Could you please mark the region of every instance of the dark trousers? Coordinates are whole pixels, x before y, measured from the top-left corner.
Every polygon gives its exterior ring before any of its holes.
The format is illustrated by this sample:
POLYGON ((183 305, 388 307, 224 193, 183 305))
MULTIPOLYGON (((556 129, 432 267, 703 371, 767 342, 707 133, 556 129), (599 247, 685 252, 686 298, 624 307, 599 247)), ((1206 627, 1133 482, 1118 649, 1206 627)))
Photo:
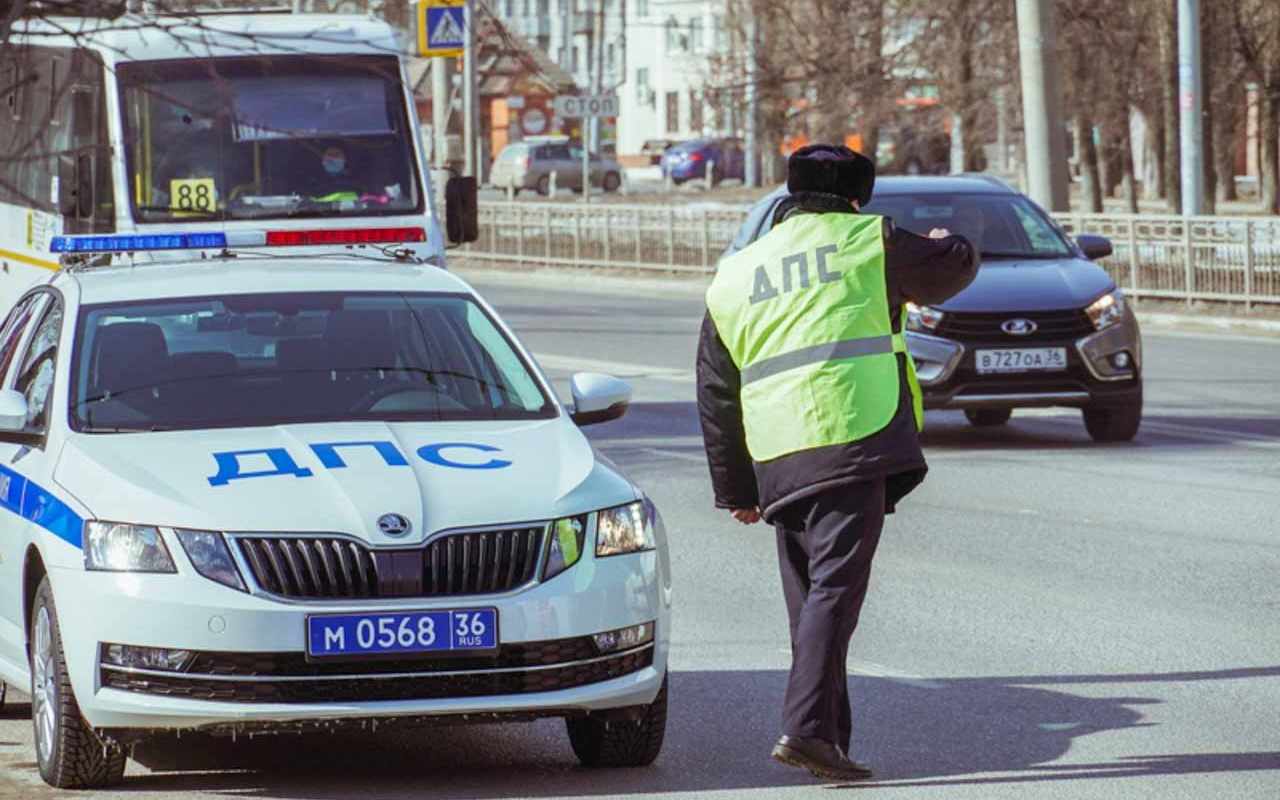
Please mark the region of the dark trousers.
POLYGON ((833 488, 785 507, 774 519, 784 595, 789 613, 793 660, 785 698, 783 734, 822 739, 848 751, 852 727, 846 666, 848 649, 868 587, 872 561, 883 528, 885 505, 884 479, 833 488))

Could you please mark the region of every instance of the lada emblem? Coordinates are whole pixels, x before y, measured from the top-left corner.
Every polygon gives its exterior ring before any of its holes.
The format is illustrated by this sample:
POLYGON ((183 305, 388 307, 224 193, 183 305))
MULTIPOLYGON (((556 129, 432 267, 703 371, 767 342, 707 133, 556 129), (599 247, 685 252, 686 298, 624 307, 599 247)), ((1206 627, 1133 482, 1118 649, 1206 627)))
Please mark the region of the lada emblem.
POLYGON ((1000 328, 1007 334, 1014 336, 1026 336, 1035 332, 1038 327, 1034 321, 1023 318, 1016 318, 1005 321, 1000 328))
POLYGON ((402 515, 394 513, 389 513, 383 515, 378 518, 377 523, 379 530, 386 535, 396 537, 405 535, 411 530, 411 523, 407 518, 402 515))

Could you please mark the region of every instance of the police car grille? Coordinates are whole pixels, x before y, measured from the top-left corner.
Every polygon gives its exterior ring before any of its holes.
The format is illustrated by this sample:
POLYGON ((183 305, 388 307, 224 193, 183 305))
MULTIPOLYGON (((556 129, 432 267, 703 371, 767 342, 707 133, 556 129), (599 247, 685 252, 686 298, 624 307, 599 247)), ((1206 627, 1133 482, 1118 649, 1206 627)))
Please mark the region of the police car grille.
POLYGON ((438 537, 423 547, 406 550, 373 550, 359 543, 341 537, 237 537, 238 546, 257 584, 266 592, 292 598, 442 597, 506 592, 529 583, 535 577, 544 539, 543 527, 459 533, 438 537))
POLYGON ((351 675, 359 670, 359 665, 348 665, 344 675, 276 681, 247 678, 218 679, 190 674, 165 675, 132 673, 102 667, 100 677, 104 687, 152 695, 231 702, 300 703, 436 699, 526 694, 572 688, 613 679, 641 670, 653 664, 654 648, 650 645, 613 656, 555 666, 509 671, 466 670, 432 674, 428 666, 417 674, 351 675))

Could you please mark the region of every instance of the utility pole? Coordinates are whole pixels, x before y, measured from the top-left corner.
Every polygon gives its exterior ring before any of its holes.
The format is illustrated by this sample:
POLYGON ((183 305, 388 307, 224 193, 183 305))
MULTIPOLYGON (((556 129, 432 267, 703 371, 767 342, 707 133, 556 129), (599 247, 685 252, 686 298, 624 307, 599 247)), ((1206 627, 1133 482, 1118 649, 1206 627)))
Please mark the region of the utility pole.
POLYGON ((1017 0, 1017 14, 1029 196, 1048 210, 1058 212, 1069 211, 1069 199, 1064 128, 1062 122, 1062 105, 1058 66, 1053 0, 1017 0))
POLYGON ((463 59, 463 92, 465 175, 481 178, 478 160, 478 136, 477 113, 479 104, 477 94, 477 79, 475 66, 476 30, 476 18, 477 6, 475 0, 467 0, 465 15, 465 49, 463 59))
POLYGON ((1202 112, 1203 102, 1201 78, 1200 0, 1178 0, 1178 29, 1180 108, 1182 212, 1184 216, 1201 215, 1204 207, 1204 136, 1202 112))
MULTIPOLYGON (((593 26, 593 43, 594 47, 592 67, 591 94, 598 97, 603 91, 603 75, 605 63, 606 35, 607 22, 606 17, 606 0, 597 0, 598 5, 593 26)), ((589 149, 593 152, 599 152, 600 146, 601 118, 593 116, 589 122, 589 149)))
POLYGON ((433 159, 435 168, 445 168, 448 164, 448 127, 451 109, 451 89, 449 77, 450 58, 432 58, 431 70, 432 74, 432 97, 433 159))
POLYGON ((749 11, 750 15, 746 29, 747 64, 746 95, 745 147, 746 153, 744 184, 749 187, 756 187, 760 186, 759 165, 758 121, 757 76, 757 57, 758 35, 755 11, 753 6, 749 11))

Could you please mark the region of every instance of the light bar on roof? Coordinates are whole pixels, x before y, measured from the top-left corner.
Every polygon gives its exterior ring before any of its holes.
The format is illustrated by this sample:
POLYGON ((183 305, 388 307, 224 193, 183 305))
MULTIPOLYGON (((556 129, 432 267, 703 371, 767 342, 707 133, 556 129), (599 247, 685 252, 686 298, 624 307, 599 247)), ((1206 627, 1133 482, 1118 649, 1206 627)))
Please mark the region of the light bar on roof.
POLYGON ((388 228, 353 228, 267 231, 265 243, 269 246, 343 245, 366 244, 394 244, 426 241, 426 233, 422 227, 390 227, 388 228))
POLYGON ((71 236, 54 236, 51 243, 51 251, 57 253, 91 253, 199 249, 224 249, 228 244, 226 234, 219 232, 198 233, 130 234, 71 236))

